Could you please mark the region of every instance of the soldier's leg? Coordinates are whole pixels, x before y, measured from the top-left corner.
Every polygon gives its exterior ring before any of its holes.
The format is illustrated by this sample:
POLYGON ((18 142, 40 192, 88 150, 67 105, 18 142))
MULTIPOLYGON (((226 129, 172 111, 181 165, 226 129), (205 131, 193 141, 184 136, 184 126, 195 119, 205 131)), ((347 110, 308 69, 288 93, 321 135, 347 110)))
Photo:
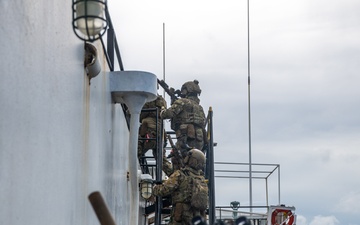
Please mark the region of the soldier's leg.
POLYGON ((146 140, 145 143, 145 150, 147 151, 150 149, 154 150, 153 151, 153 155, 156 159, 157 152, 156 145, 157 140, 151 140, 156 137, 157 137, 157 129, 156 118, 152 117, 148 117, 144 119, 143 120, 143 124, 144 122, 147 124, 146 137, 150 139, 148 140, 146 140))
POLYGON ((190 204, 187 204, 183 203, 183 205, 182 220, 183 224, 193 224, 191 223, 193 218, 195 214, 194 215, 194 211, 191 207, 190 204))
POLYGON ((183 125, 182 129, 180 129, 175 132, 176 134, 177 141, 175 145, 178 150, 183 153, 187 151, 188 147, 187 142, 187 132, 186 134, 185 129, 183 125))
POLYGON ((187 127, 187 145, 192 148, 196 148, 196 132, 195 128, 193 124, 188 124, 187 127))
POLYGON ((138 144, 138 157, 140 157, 144 155, 145 154, 144 149, 144 140, 140 140, 140 139, 145 137, 147 128, 147 124, 145 120, 143 120, 142 119, 141 124, 139 128, 139 135, 138 139, 139 137, 138 144))
POLYGON ((143 140, 139 140, 138 143, 138 157, 140 157, 144 155, 143 148, 143 140))
POLYGON ((196 134, 195 141, 196 143, 195 144, 196 148, 200 150, 202 150, 204 145, 204 138, 203 129, 199 128, 198 127, 195 131, 195 136, 196 134))

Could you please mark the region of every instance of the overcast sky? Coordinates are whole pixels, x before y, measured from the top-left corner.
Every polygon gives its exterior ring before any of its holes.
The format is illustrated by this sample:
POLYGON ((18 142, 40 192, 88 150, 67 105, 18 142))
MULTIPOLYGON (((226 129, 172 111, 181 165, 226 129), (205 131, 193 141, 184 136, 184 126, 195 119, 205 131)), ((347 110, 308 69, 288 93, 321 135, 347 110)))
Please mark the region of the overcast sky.
MULTIPOLYGON (((252 163, 280 164, 281 203, 296 207, 297 225, 360 225, 360 87, 360 0, 274 0, 270 1, 250 0, 250 13, 251 141, 252 163)), ((166 83, 178 89, 186 81, 198 79, 202 90, 201 101, 206 113, 211 105, 214 112, 214 138, 218 145, 215 149, 215 162, 238 162, 247 163, 249 159, 248 96, 248 82, 247 1, 226 0, 222 1, 206 0, 191 1, 139 0, 123 1, 109 0, 109 8, 118 40, 125 70, 139 70, 151 72, 163 80, 163 22, 165 26, 165 69, 166 83)), ((216 188, 217 195, 216 204, 226 206, 232 201, 237 200, 243 205, 249 205, 249 181, 242 179, 217 179, 216 188)), ((264 180, 255 180, 253 184, 253 205, 265 205, 264 180)), ((269 180, 269 204, 278 204, 277 185, 278 177, 275 173, 269 180)))

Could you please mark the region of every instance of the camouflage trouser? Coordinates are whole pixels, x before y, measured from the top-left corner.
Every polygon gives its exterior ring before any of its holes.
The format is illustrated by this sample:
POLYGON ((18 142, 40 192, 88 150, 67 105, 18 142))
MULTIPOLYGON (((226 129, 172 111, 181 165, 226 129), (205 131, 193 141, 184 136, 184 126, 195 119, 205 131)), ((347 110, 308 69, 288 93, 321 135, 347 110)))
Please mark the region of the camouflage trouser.
MULTIPOLYGON (((139 129, 139 137, 142 138, 155 138, 160 135, 160 131, 157 135, 156 124, 156 119, 151 117, 147 117, 142 120, 142 121, 141 125, 139 129)), ((156 140, 139 140, 138 145, 138 157, 139 157, 145 154, 149 149, 153 149, 153 155, 156 159, 157 153, 156 144, 156 140)), ((159 130, 161 125, 159 121, 158 128, 159 130)))
POLYGON ((153 151, 154 158, 156 155, 156 142, 153 140, 139 140, 138 145, 138 155, 139 157, 143 155, 150 149, 154 150, 153 151))
POLYGON ((176 132, 175 131, 177 139, 176 146, 183 154, 187 152, 187 147, 195 148, 201 150, 203 149, 204 143, 204 136, 203 129, 199 127, 195 126, 191 124, 181 124, 179 128, 176 132))
MULTIPOLYGON (((156 122, 155 118, 150 117, 146 117, 141 121, 141 125, 139 131, 139 136, 142 138, 152 138, 156 137, 156 122)), ((150 149, 155 149, 156 147, 156 141, 154 140, 139 140, 138 145, 138 156, 142 156, 143 155, 150 149)))
POLYGON ((191 221, 194 216, 199 215, 200 215, 200 212, 195 211, 191 208, 190 203, 175 203, 177 204, 173 205, 173 208, 171 212, 171 216, 170 220, 169 225, 190 225, 192 224, 191 221))

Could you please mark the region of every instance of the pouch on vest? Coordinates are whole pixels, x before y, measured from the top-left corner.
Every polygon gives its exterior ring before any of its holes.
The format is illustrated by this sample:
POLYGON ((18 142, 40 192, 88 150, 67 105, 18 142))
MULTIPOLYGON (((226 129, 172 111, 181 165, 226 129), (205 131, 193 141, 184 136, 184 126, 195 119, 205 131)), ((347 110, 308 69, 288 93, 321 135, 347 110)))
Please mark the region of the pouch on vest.
POLYGON ((192 180, 192 188, 191 205, 192 207, 201 211, 206 210, 208 206, 208 187, 206 183, 203 178, 195 177, 193 177, 192 180))
POLYGON ((187 127, 187 136, 190 138, 195 139, 196 135, 195 133, 195 131, 196 133, 195 128, 193 124, 188 124, 187 127))
POLYGON ((196 129, 196 137, 198 142, 202 142, 204 140, 203 131, 201 128, 200 129, 196 129))
POLYGON ((179 130, 180 130, 180 134, 183 135, 187 135, 188 131, 188 124, 181 124, 179 130))

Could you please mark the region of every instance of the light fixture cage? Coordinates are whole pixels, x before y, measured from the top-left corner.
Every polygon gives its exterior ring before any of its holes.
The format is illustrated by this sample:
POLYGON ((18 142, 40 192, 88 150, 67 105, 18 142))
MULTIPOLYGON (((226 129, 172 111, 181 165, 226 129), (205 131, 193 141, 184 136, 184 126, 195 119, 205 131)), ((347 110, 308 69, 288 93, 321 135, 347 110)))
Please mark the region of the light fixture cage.
POLYGON ((141 195, 144 199, 148 199, 152 196, 152 192, 153 180, 149 179, 143 179, 140 184, 141 194, 141 195))
POLYGON ((73 19, 72 23, 74 32, 78 38, 84 41, 88 41, 92 42, 98 39, 105 34, 108 25, 106 17, 107 7, 107 0, 73 0, 72 8, 73 12, 73 19))

